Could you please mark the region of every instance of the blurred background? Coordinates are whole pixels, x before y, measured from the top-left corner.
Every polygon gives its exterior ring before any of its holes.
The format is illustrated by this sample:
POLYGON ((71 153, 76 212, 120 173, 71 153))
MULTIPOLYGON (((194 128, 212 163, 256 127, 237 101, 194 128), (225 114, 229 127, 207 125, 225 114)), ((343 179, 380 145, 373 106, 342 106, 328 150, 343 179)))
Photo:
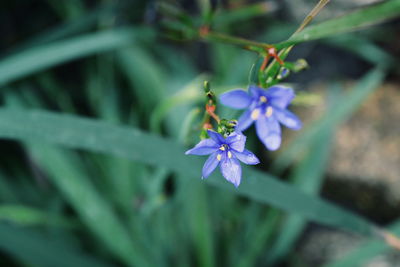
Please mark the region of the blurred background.
MULTIPOLYGON (((302 218, 206 184, 200 179, 189 179, 160 167, 147 165, 122 158, 81 150, 70 150, 38 143, 0 140, 0 266, 329 266, 400 266, 400 252, 385 249, 375 252, 360 249, 369 241, 364 237, 306 221, 302 218)), ((172 15, 178 9, 198 24, 208 0, 188 1, 71 0, 51 1, 40 0, 22 1, 2 0, 0 4, 0 99, 3 107, 18 110, 44 110, 86 117, 137 128, 173 139, 189 147, 198 142, 199 126, 203 110, 203 80, 210 80, 213 90, 218 94, 234 88, 247 88, 250 68, 257 58, 256 54, 225 44, 200 42, 181 32, 172 15)), ((298 96, 292 107, 305 124, 304 129, 298 132, 284 130, 284 144, 278 152, 267 152, 257 139, 253 129, 248 131, 248 148, 256 153, 263 163, 256 167, 274 175, 308 193, 322 197, 359 214, 380 225, 395 223, 400 214, 400 92, 399 88, 400 20, 392 20, 353 33, 297 45, 287 60, 306 59, 311 67, 283 81, 296 89, 298 96), (319 123, 330 120, 330 115, 344 106, 349 92, 366 73, 382 62, 390 63, 384 80, 375 91, 340 114, 318 138, 302 139, 305 134, 319 123), (294 151, 294 145, 301 143, 303 149, 294 151)), ((317 1, 282 1, 222 0, 212 25, 212 30, 270 43, 283 41, 291 35, 317 1)), ((317 22, 343 15, 355 9, 371 5, 378 1, 365 0, 349 1, 332 1, 317 17, 317 22)), ((217 107, 223 117, 233 117, 241 114, 223 107, 217 107)))

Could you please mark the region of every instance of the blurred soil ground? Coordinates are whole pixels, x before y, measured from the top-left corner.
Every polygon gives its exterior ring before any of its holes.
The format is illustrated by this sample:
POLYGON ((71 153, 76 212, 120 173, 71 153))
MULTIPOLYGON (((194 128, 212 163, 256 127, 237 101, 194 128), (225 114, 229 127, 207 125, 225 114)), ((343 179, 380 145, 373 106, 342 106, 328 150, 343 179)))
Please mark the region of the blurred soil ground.
MULTIPOLYGON (((358 213, 381 225, 386 225, 395 220, 400 213, 400 103, 400 94, 399 85, 395 81, 384 84, 371 95, 351 118, 337 129, 334 139, 334 143, 323 187, 321 193, 323 197, 358 213)), ((310 224, 298 245, 298 251, 301 261, 307 266, 318 266, 343 256, 349 251, 362 243, 364 239, 355 235, 317 225, 310 224)), ((392 251, 375 258, 364 266, 369 267, 400 266, 400 252, 392 251)), ((306 123, 316 119, 326 107, 326 100, 313 107, 295 109, 306 123)), ((316 83, 308 90, 326 95, 327 86, 321 83, 316 83)), ((354 83, 349 81, 345 87, 351 88, 354 83)), ((290 138, 295 132, 284 131, 290 138)))

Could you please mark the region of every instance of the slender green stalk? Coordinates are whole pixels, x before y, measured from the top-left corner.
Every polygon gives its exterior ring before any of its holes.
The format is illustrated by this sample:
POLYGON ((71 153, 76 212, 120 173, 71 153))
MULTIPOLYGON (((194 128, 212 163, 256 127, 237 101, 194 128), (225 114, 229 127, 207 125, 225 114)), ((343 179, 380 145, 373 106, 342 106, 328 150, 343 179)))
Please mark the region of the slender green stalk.
MULTIPOLYGON (((292 35, 291 37, 297 33, 302 31, 316 16, 330 0, 320 0, 318 3, 310 12, 306 17, 301 24, 297 29, 292 35)), ((268 66, 264 71, 264 75, 270 74, 267 76, 272 77, 276 76, 279 70, 280 65, 277 61, 275 58, 268 66)), ((293 45, 281 50, 278 54, 279 57, 283 60, 287 57, 294 45, 293 45)), ((264 85, 267 87, 269 86, 268 81, 266 81, 264 85)))
MULTIPOLYGON (((264 56, 268 55, 267 54, 266 50, 275 46, 265 43, 258 42, 242 38, 228 35, 211 31, 207 28, 200 28, 199 35, 201 39, 208 41, 212 41, 226 43, 239 46, 247 50, 253 51, 258 53, 264 56)), ((294 34, 304 29, 314 18, 330 0, 321 0, 314 8, 306 17, 294 34)), ((288 52, 292 47, 287 48, 288 52)))
POLYGON ((266 54, 266 49, 273 47, 272 45, 258 42, 238 37, 232 36, 226 34, 209 31, 205 31, 202 33, 200 33, 200 38, 204 40, 209 41, 220 42, 238 46, 247 50, 253 51, 262 54, 266 54))
POLYGON ((292 36, 297 33, 303 30, 316 16, 324 7, 330 0, 320 0, 318 3, 310 12, 305 18, 301 24, 298 28, 292 35, 292 36))

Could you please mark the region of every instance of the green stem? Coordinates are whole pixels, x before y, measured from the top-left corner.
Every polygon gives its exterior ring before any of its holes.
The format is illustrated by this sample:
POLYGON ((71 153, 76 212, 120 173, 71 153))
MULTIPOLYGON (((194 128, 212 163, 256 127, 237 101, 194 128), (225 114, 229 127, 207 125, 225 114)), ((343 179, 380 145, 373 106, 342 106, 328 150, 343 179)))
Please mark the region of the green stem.
MULTIPOLYGON (((296 31, 292 34, 292 36, 297 33, 303 30, 315 17, 325 6, 331 0, 320 0, 317 5, 313 8, 303 21, 296 31)), ((280 66, 280 64, 275 60, 274 59, 264 71, 265 75, 269 74, 270 78, 272 76, 276 76, 279 70, 280 66)), ((287 57, 289 53, 294 46, 295 45, 291 45, 291 46, 284 48, 278 53, 279 57, 283 60, 287 57)), ((282 47, 276 47, 278 50, 282 47)), ((268 87, 272 84, 267 84, 268 87)))
POLYGON ((320 0, 317 5, 313 8, 303 21, 296 31, 292 34, 292 36, 297 33, 303 30, 316 16, 324 7, 330 0, 320 0))
MULTIPOLYGON (((254 41, 242 38, 220 33, 209 31, 207 28, 206 31, 200 34, 200 38, 207 41, 212 41, 226 43, 239 46, 245 49, 256 52, 262 55, 262 56, 266 56, 267 54, 266 50, 270 48, 275 47, 273 45, 254 41)), ((303 30, 313 19, 322 9, 330 0, 320 0, 318 4, 314 8, 307 16, 299 27, 294 34, 303 30)), ((289 50, 292 48, 290 46, 289 50)))
POLYGON ((228 35, 220 33, 209 31, 203 34, 200 34, 200 38, 207 41, 212 41, 230 44, 239 46, 247 50, 253 51, 262 54, 266 55, 266 49, 273 47, 272 45, 264 43, 262 43, 238 37, 228 35))

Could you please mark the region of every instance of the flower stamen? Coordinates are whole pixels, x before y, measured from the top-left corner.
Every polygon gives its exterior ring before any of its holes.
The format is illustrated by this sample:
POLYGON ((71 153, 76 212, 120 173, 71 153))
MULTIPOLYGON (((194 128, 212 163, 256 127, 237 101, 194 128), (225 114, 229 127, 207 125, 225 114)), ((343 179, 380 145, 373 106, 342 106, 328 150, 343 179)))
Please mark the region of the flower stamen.
POLYGON ((260 109, 254 109, 251 114, 251 119, 256 120, 257 120, 260 114, 260 109))
POLYGON ((217 160, 220 161, 221 161, 222 157, 222 155, 220 154, 217 155, 217 160))
POLYGON ((229 150, 227 154, 228 156, 228 158, 232 158, 232 154, 229 150))
POLYGON ((270 106, 268 107, 267 107, 265 115, 266 117, 270 117, 271 116, 273 112, 273 108, 270 106))

